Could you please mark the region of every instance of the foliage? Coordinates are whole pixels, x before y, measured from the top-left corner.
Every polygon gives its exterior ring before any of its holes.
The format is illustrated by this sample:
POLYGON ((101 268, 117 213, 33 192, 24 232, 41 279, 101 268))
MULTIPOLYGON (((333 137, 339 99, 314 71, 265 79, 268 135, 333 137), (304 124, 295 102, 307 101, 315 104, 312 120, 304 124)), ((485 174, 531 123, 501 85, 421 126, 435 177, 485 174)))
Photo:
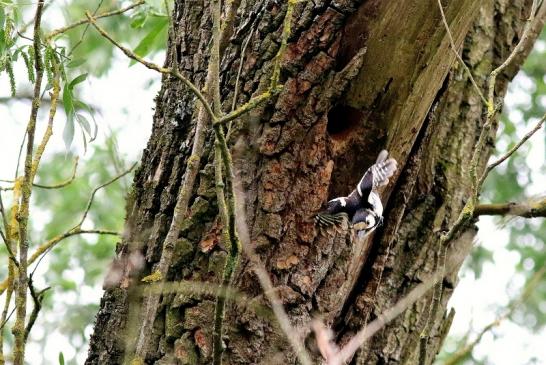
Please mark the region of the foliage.
MULTIPOLYGON (((66 337, 78 353, 85 353, 87 344, 85 330, 93 321, 98 308, 98 303, 89 301, 83 294, 101 288, 105 270, 110 264, 118 238, 112 236, 78 235, 69 238, 53 249, 39 268, 47 285, 53 288, 44 301, 40 322, 45 333, 59 332, 66 337), (59 309, 59 298, 63 298, 63 305, 59 309), (62 320, 59 316, 59 310, 62 314, 62 320)), ((81 164, 75 180, 68 186, 59 190, 36 189, 34 193, 34 206, 37 211, 52 213, 51 220, 38 230, 34 228, 33 237, 42 241, 66 230, 77 222, 92 190, 98 185, 127 169, 128 164, 117 149, 115 135, 111 135, 103 145, 93 144, 87 161, 81 164)), ((124 218, 124 200, 132 179, 127 175, 121 180, 99 191, 96 202, 91 209, 87 220, 92 223, 90 228, 104 228, 121 231, 124 218)), ((72 172, 74 156, 58 152, 42 165, 37 181, 43 185, 65 180, 72 172)), ((43 336, 39 341, 44 349, 47 345, 47 337, 43 336)), ((76 362, 67 358, 68 365, 76 362)))
MULTIPOLYGON (((70 146, 76 133, 74 121, 79 125, 84 145, 94 140, 98 131, 92 109, 82 100, 77 97, 75 86, 86 79, 87 75, 102 76, 109 70, 114 59, 114 47, 103 39, 97 32, 93 31, 87 23, 56 34, 61 14, 63 24, 72 24, 84 18, 85 11, 90 11, 94 14, 101 14, 116 10, 130 2, 96 0, 93 5, 84 0, 72 0, 68 7, 49 2, 44 13, 53 13, 52 17, 45 17, 42 27, 45 39, 42 40, 44 65, 48 84, 45 91, 50 90, 54 73, 53 66, 58 65, 62 80, 63 104, 67 119, 63 134, 67 150, 70 146)), ((31 38, 28 34, 32 29, 33 4, 22 1, 5 0, 0 3, 0 73, 6 72, 9 78, 12 97, 17 95, 18 84, 22 81, 17 79, 14 70, 19 62, 26 69, 28 79, 32 84, 35 80, 35 71, 33 67, 34 51, 31 38)), ((162 1, 148 0, 139 6, 135 6, 131 14, 124 13, 114 16, 101 18, 101 22, 115 38, 133 45, 135 53, 141 56, 151 56, 165 49, 169 19, 166 8, 170 1, 162 1)))

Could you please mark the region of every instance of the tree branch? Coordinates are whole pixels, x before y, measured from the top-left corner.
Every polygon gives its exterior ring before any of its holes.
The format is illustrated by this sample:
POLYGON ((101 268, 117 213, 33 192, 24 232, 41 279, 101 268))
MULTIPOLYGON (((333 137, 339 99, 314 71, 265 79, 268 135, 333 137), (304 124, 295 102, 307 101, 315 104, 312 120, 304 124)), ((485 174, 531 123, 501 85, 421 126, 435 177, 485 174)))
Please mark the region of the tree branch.
MULTIPOLYGON (((86 17, 79 20, 71 24, 58 29, 54 30, 45 36, 45 39, 48 41, 54 37, 61 34, 66 32, 81 25, 90 23, 90 18, 86 17)), ((124 8, 112 11, 99 14, 92 18, 97 19, 119 15, 132 9, 145 4, 145 0, 140 0, 135 3, 124 8)))
POLYGON ((495 168, 502 163, 511 156, 515 152, 529 139, 540 129, 546 120, 546 113, 534 127, 534 128, 527 133, 522 139, 505 154, 497 160, 489 165, 487 167, 480 179, 479 186, 482 186, 489 173, 495 168))
POLYGON ((43 74, 43 66, 40 47, 41 20, 44 3, 44 0, 38 0, 34 21, 34 32, 33 45, 35 57, 34 62, 34 66, 36 74, 36 78, 34 86, 34 96, 29 121, 27 125, 27 145, 24 169, 23 181, 21 186, 22 194, 21 203, 16 217, 19 227, 19 253, 18 282, 15 301, 16 305, 16 321, 12 328, 12 332, 15 338, 15 344, 13 349, 14 365, 23 365, 25 352, 25 327, 28 281, 27 283, 28 249, 29 247, 27 235, 30 198, 32 189, 33 167, 33 159, 34 139, 37 116, 40 105, 40 96, 43 74))
POLYGON ((46 288, 38 292, 35 290, 32 279, 32 274, 29 280, 29 287, 31 295, 33 299, 34 305, 33 310, 29 318, 27 326, 25 330, 25 341, 27 341, 30 333, 37 319, 39 313, 42 307, 42 301, 46 291, 50 289, 50 287, 46 287, 46 288))
POLYGON ((474 217, 485 215, 517 216, 525 218, 542 217, 546 217, 546 197, 544 197, 538 201, 524 202, 518 203, 514 202, 491 204, 481 204, 477 205, 474 211, 474 217))
POLYGON ((46 185, 35 183, 34 182, 33 186, 44 189, 59 189, 65 187, 69 185, 75 180, 76 176, 79 158, 80 157, 76 157, 74 162, 72 174, 68 179, 59 183, 51 185, 46 185))
MULTIPOLYGON (((59 183, 51 185, 40 184, 38 183, 33 183, 33 187, 35 187, 43 189, 59 189, 65 187, 69 185, 75 180, 78 164, 79 157, 76 157, 75 160, 71 177, 59 183)), ((0 179, 0 182, 11 183, 15 183, 15 181, 13 180, 0 179)), ((13 190, 13 185, 12 187, 2 188, 2 190, 13 190)))
POLYGON ((171 75, 177 78, 185 84, 196 96, 202 104, 212 120, 216 121, 217 117, 213 111, 210 105, 205 97, 197 87, 188 79, 176 70, 169 68, 165 68, 146 60, 143 58, 137 55, 129 49, 125 47, 115 40, 101 27, 96 23, 96 19, 87 11, 86 15, 89 21, 102 36, 108 40, 128 57, 142 64, 149 69, 165 74, 171 75))
MULTIPOLYGON (((120 236, 121 234, 116 231, 97 229, 84 230, 82 229, 71 229, 42 243, 38 247, 30 257, 28 261, 28 265, 32 264, 42 255, 53 248, 56 245, 63 240, 69 237, 82 234, 88 234, 111 235, 120 236)), ((8 280, 6 279, 0 283, 0 296, 7 289, 8 285, 8 280)))
POLYGON ((79 229, 82 225, 87 216, 89 211, 91 207, 96 193, 101 189, 113 183, 129 173, 136 167, 138 163, 136 161, 129 169, 120 174, 116 176, 110 180, 98 186, 93 190, 89 199, 87 205, 81 218, 79 222, 74 228, 74 229, 78 228, 79 229))

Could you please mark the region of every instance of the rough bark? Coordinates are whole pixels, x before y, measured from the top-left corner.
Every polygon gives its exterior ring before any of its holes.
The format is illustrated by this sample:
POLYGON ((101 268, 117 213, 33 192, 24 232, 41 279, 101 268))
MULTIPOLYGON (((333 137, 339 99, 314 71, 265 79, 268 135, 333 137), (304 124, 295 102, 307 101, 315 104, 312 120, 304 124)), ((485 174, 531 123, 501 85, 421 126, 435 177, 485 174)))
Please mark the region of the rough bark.
MULTIPOLYGON (((238 178, 245 193, 247 218, 253 244, 263 260, 293 322, 307 336, 309 320, 317 314, 334 327, 341 343, 368 321, 401 298, 433 270, 439 232, 450 227, 470 193, 470 178, 466 170, 483 121, 484 107, 464 72, 454 61, 435 0, 382 1, 378 0, 318 0, 299 3, 295 16, 293 33, 283 63, 284 90, 278 97, 235 122, 231 143, 238 178), (381 148, 388 148, 399 162, 400 174, 382 194, 387 209, 385 225, 366 241, 355 241, 350 233, 329 238, 317 234, 312 218, 328 198, 349 193, 381 148)), ((125 263, 125 277, 118 286, 104 291, 86 364, 118 364, 130 358, 139 323, 139 297, 135 285, 154 270, 170 221, 193 138, 195 97, 177 80, 165 76, 158 96, 152 136, 145 151, 127 204, 126 234, 117 249, 117 263, 125 263), (145 257, 144 270, 130 273, 131 258, 140 253, 145 257)), ((519 38, 532 0, 452 0, 442 2, 453 34, 478 83, 484 84, 486 75, 507 56, 519 38)), ((235 33, 222 58, 222 90, 225 110, 230 109, 243 42, 251 36, 243 63, 238 100, 240 104, 267 87, 285 8, 284 2, 266 0, 242 2, 235 33)), ((213 144, 210 136, 188 218, 185 222, 168 279, 219 282, 226 252, 218 243, 220 233, 214 189, 213 144)), ((181 294, 164 295, 151 340, 146 363, 169 364, 210 363, 214 297, 181 294)), ((236 302, 227 307, 225 364, 295 363, 295 358, 268 311, 262 312, 236 302)), ((178 68, 202 86, 212 25, 206 0, 176 0, 166 64, 178 68)), ((429 295, 378 334, 353 359, 358 364, 413 363, 430 301, 429 295)), ((447 258, 451 273, 444 281, 440 310, 435 314, 425 363, 432 363, 453 318, 446 313, 447 301, 456 285, 458 267, 471 250, 476 228, 471 225, 450 247, 447 258)), ((233 284, 256 303, 268 305, 246 259, 242 258, 233 284)), ((523 57, 499 78, 496 95, 502 98, 523 57)), ((489 157, 489 150, 481 158, 481 169, 489 157)))

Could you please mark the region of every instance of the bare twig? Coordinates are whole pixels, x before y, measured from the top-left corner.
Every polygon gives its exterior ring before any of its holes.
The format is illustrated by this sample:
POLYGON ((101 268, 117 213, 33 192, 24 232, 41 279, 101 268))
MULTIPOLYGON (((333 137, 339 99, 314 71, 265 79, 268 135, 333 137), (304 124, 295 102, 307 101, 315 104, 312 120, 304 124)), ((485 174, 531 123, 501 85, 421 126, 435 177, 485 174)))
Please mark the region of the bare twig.
POLYGON ((115 40, 101 27, 96 23, 96 19, 87 11, 86 16, 88 17, 89 21, 101 35, 122 51, 126 56, 142 64, 149 69, 154 70, 163 74, 168 74, 174 76, 185 84, 196 96, 202 104, 212 120, 216 120, 217 118, 206 98, 196 86, 188 79, 175 69, 165 68, 148 61, 137 55, 129 49, 125 47, 115 40))
POLYGON ((316 342, 320 352, 324 359, 327 365, 339 365, 335 363, 336 359, 336 355, 339 351, 338 347, 333 340, 334 338, 332 330, 327 328, 320 320, 316 319, 312 321, 311 326, 315 334, 316 342))
POLYGON ((358 332, 340 351, 335 358, 337 362, 333 362, 330 364, 343 364, 353 357, 354 353, 368 340, 376 333, 402 313, 410 306, 420 299, 435 285, 443 278, 444 272, 440 271, 435 273, 432 277, 420 284, 410 291, 408 295, 399 301, 393 306, 385 311, 374 320, 358 332))
MULTIPOLYGON (((45 36, 45 40, 49 40, 56 36, 64 33, 68 31, 81 25, 90 23, 90 18, 86 17, 79 20, 69 25, 54 30, 45 36)), ((95 16, 94 14, 92 17, 94 19, 98 19, 122 14, 130 10, 145 4, 145 0, 140 0, 124 8, 119 9, 112 11, 102 13, 95 16)))
POLYGON ((510 157, 529 139, 541 128, 546 120, 546 113, 533 128, 515 145, 506 153, 494 162, 488 165, 486 169, 482 175, 479 181, 479 186, 483 185, 484 182, 488 175, 491 171, 510 157))
POLYGON ((79 157, 76 157, 74 163, 72 173, 70 177, 64 181, 61 182, 56 184, 51 185, 47 185, 35 183, 34 182, 33 186, 43 189, 59 189, 65 187, 69 185, 75 180, 77 171, 79 157))
POLYGON ((29 279, 29 287, 30 291, 34 304, 33 310, 30 315, 27 326, 25 330, 25 341, 27 341, 30 333, 37 319, 39 313, 42 307, 42 301, 46 291, 50 289, 50 286, 38 292, 37 293, 35 289, 33 284, 32 275, 29 279))
POLYGON ((492 104, 494 99, 494 91, 496 84, 496 77, 510 65, 514 60, 517 55, 523 51, 527 42, 528 37, 530 36, 531 30, 533 27, 533 23, 536 19, 540 20, 540 18, 536 18, 536 12, 538 0, 533 0, 529 17, 526 22, 524 28, 522 36, 516 46, 502 64, 492 71, 489 78, 488 97, 489 103, 492 104))
POLYGON ((230 122, 248 112, 269 99, 273 96, 278 94, 282 89, 282 85, 278 85, 274 88, 272 88, 252 98, 246 103, 242 105, 233 111, 221 117, 215 121, 215 124, 222 124, 230 122))
POLYGON ((26 140, 27 135, 27 131, 25 128, 25 132, 24 134, 20 145, 18 154, 16 167, 14 175, 14 176, 15 181, 18 177, 19 168, 23 150, 26 140))
POLYGON ((255 29, 253 27, 249 35, 242 45, 241 50, 240 60, 237 74, 234 89, 234 93, 232 101, 231 110, 232 113, 236 108, 239 89, 240 78, 242 71, 243 66, 246 52, 246 50, 254 33, 255 29))
POLYGON ((0 327, 0 332, 3 332, 3 329, 11 317, 14 313, 16 308, 13 308, 9 315, 5 316, 5 319, 1 322, 0 327))
POLYGON ((485 106, 489 104, 484 95, 481 89, 477 84, 469 68, 464 61, 457 50, 446 18, 444 12, 441 2, 441 0, 437 0, 443 23, 447 33, 450 43, 450 48, 454 54, 456 58, 463 68, 468 75, 470 80, 476 91, 482 100, 485 106))
MULTIPOLYGON (((86 35, 90 25, 89 22, 87 22, 83 31, 79 39, 75 44, 70 51, 68 55, 70 57, 74 52, 82 43, 86 35)), ((93 13, 93 17, 95 17, 100 8, 102 7, 104 0, 100 0, 93 13)))
MULTIPOLYGON (((222 237, 224 245, 230 249, 226 260, 222 275, 222 280, 216 300, 213 333, 213 348, 212 363, 215 365, 222 365, 223 343, 222 336, 226 302, 226 293, 231 283, 231 278, 237 264, 239 251, 238 244, 234 241, 238 239, 234 235, 234 228, 230 223, 230 210, 226 201, 226 194, 232 194, 231 187, 230 165, 226 169, 226 184, 224 184, 222 166, 226 167, 224 163, 222 151, 225 147, 225 139, 218 138, 223 136, 223 131, 219 128, 215 128, 216 137, 215 140, 215 157, 214 161, 215 169, 215 183, 217 200, 222 226, 222 237)), ((213 0, 211 4, 211 10, 213 22, 212 29, 212 44, 209 63, 210 86, 208 85, 212 98, 213 109, 216 114, 221 114, 221 104, 219 84, 220 75, 219 71, 220 61, 220 42, 221 32, 220 28, 221 6, 220 0, 213 0)))
MULTIPOLYGON (((75 180, 77 171, 79 157, 76 157, 74 163, 71 176, 67 179, 63 181, 56 184, 50 185, 41 184, 37 183, 33 183, 33 187, 35 187, 43 189, 59 189, 65 187, 69 185, 75 180)), ((0 182, 12 183, 16 182, 13 180, 7 180, 1 179, 0 182)), ((5 190, 13 190, 13 187, 9 187, 7 188, 2 188, 5 190)))
POLYGON ((128 174, 136 167, 138 163, 136 161, 129 169, 118 175, 106 182, 98 186, 93 190, 89 199, 87 205, 81 218, 78 224, 76 224, 75 228, 80 228, 82 225, 88 214, 93 202, 96 193, 101 189, 115 182, 121 178, 128 174))

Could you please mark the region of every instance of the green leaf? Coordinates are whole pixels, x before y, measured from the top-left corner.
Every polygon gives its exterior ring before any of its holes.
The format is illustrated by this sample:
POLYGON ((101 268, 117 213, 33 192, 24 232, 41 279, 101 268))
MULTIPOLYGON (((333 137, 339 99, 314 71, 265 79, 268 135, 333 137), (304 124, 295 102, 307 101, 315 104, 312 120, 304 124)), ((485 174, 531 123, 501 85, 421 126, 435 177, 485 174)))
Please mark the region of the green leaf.
POLYGON ((63 365, 65 364, 64 355, 62 352, 59 352, 58 361, 59 361, 59 365, 63 365))
MULTIPOLYGON (((151 50, 155 40, 161 32, 168 24, 168 19, 160 18, 155 25, 151 30, 141 41, 134 50, 134 53, 142 57, 146 56, 151 50)), ((130 63, 130 67, 137 62, 133 60, 130 63)))
POLYGON ((130 24, 131 28, 135 29, 139 29, 143 27, 147 19, 148 10, 147 12, 146 8, 144 11, 141 11, 135 14, 131 23, 130 24))
POLYGON ((74 105, 77 110, 85 110, 91 116, 93 123, 94 128, 94 132, 92 133, 88 133, 91 138, 90 142, 94 141, 96 139, 98 131, 98 125, 95 118, 93 109, 88 105, 85 103, 79 100, 74 100, 74 105))
POLYGON ((74 134, 74 122, 75 112, 73 98, 72 90, 69 85, 65 85, 63 92, 63 102, 65 111, 67 118, 66 124, 63 133, 63 140, 65 144, 66 150, 68 151, 70 147, 73 140, 74 134))
POLYGON ((65 147, 67 151, 69 150, 73 140, 74 136, 75 129, 74 124, 74 119, 72 118, 68 118, 65 127, 63 131, 63 140, 65 144, 65 147))
POLYGON ((63 101, 64 109, 68 119, 73 119, 75 110, 74 109, 73 95, 72 90, 69 85, 64 84, 66 85, 63 89, 63 101))
POLYGON ((86 135, 83 129, 81 130, 82 136, 82 137, 84 145, 84 153, 88 152, 87 151, 87 140, 86 135))
POLYGON ((4 7, 2 6, 0 6, 0 28, 3 28, 5 23, 5 18, 6 20, 5 14, 4 7))
POLYGON ((86 60, 82 58, 78 59, 75 59, 67 63, 66 67, 71 68, 75 68, 80 66, 86 62, 86 60))
POLYGON ((69 88, 72 90, 76 85, 86 80, 88 73, 83 73, 85 74, 82 74, 73 79, 69 84, 69 88))
POLYGON ((91 126, 89 122, 85 116, 80 114, 76 114, 76 119, 80 125, 85 131, 90 137, 91 135, 91 126))

